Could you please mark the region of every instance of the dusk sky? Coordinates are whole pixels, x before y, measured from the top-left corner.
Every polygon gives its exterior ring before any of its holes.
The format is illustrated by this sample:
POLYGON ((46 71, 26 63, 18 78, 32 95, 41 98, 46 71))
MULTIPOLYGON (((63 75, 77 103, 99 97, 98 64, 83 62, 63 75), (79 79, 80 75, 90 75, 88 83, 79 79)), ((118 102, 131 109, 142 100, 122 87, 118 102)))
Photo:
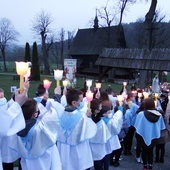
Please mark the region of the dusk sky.
MULTIPOLYGON (((106 0, 0 0, 1 7, 0 12, 0 18, 8 18, 12 23, 15 29, 15 30, 19 32, 21 36, 20 36, 18 44, 22 44, 23 45, 27 42, 29 42, 31 46, 33 42, 38 40, 39 37, 35 38, 31 30, 32 26, 32 22, 37 14, 42 10, 47 11, 45 12, 50 12, 53 19, 53 23, 51 27, 57 34, 63 27, 65 31, 71 31, 75 30, 75 34, 78 29, 87 28, 91 27, 89 21, 95 17, 95 11, 97 7, 99 9, 106 4, 106 0)), ((124 23, 134 22, 140 17, 144 17, 148 10, 150 5, 150 0, 146 4, 145 0, 138 0, 138 3, 130 7, 125 13, 123 20, 124 23)), ((157 9, 162 9, 162 14, 166 15, 165 21, 170 21, 170 0, 158 0, 157 9)))

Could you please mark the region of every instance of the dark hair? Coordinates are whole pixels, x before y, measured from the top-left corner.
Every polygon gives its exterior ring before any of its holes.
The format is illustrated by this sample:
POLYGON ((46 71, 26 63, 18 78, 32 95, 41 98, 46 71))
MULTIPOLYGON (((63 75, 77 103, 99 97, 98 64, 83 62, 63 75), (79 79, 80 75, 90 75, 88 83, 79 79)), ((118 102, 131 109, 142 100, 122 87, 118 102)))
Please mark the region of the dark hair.
POLYGON ((79 100, 79 96, 84 94, 81 92, 83 91, 76 89, 69 89, 66 95, 66 97, 68 105, 72 105, 72 101, 78 101, 79 100))
POLYGON ((145 108, 144 104, 145 104, 143 101, 136 112, 136 114, 137 114, 142 111, 144 111, 144 106, 145 108))
POLYGON ((134 94, 131 92, 127 92, 127 100, 132 99, 130 98, 134 97, 134 94))
POLYGON ((109 99, 108 95, 106 91, 101 91, 100 96, 100 98, 103 102, 105 100, 109 100, 109 99))
POLYGON ((99 114, 102 118, 103 114, 110 110, 110 107, 106 105, 102 105, 102 108, 99 114))
POLYGON ((32 116, 36 111, 37 102, 33 99, 27 99, 27 101, 21 106, 25 120, 27 120, 31 119, 32 116))
POLYGON ((4 94, 4 91, 1 87, 0 89, 0 92, 3 92, 4 94))
POLYGON ((46 89, 45 89, 43 84, 39 84, 37 88, 37 95, 40 96, 44 95, 46 91, 46 89))
POLYGON ((106 90, 107 94, 111 94, 113 91, 112 87, 110 86, 112 85, 108 85, 108 86, 106 90))
POLYGON ((99 109, 99 105, 103 102, 99 99, 96 98, 91 101, 90 109, 91 107, 91 112, 94 113, 94 111, 99 109))
POLYGON ((144 100, 144 110, 155 110, 155 104, 153 99, 152 98, 148 98, 144 100))

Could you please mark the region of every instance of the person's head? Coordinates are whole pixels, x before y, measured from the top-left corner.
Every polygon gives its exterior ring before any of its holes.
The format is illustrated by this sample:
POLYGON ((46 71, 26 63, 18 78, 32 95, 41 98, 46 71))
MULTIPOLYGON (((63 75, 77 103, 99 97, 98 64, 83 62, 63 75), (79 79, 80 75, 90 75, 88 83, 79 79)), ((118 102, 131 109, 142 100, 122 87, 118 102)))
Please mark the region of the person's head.
POLYGON ((38 105, 37 107, 37 102, 33 99, 27 99, 27 101, 21 106, 25 120, 28 120, 33 118, 37 118, 39 114, 38 105))
POLYGON ((107 92, 105 91, 101 91, 100 96, 100 98, 103 102, 105 100, 109 100, 109 97, 107 92))
POLYGON ((4 98, 4 90, 0 88, 0 98, 4 98))
POLYGON ((107 94, 113 94, 113 90, 111 86, 112 85, 108 85, 108 86, 106 90, 107 94))
POLYGON ((73 107, 77 107, 75 108, 79 107, 83 99, 83 94, 81 90, 75 89, 70 89, 67 91, 66 98, 67 102, 69 106, 73 107))
POLYGON ((142 111, 144 111, 144 106, 145 108, 144 103, 144 102, 143 100, 137 111, 136 110, 136 114, 137 114, 142 111))
POLYGON ((91 103, 90 107, 91 109, 92 114, 96 114, 99 113, 102 108, 102 101, 99 99, 96 98, 92 100, 91 103))
POLYGON ((136 91, 137 89, 134 83, 131 87, 131 91, 136 91))
POLYGON ((43 84, 39 84, 37 88, 37 96, 39 96, 39 97, 44 95, 46 93, 46 89, 45 89, 43 84))
POLYGON ((155 110, 155 103, 153 99, 152 98, 148 98, 143 101, 144 106, 144 110, 155 110))
POLYGON ((111 112, 111 111, 110 107, 106 105, 102 105, 102 108, 100 112, 100 116, 103 117, 108 117, 108 116, 111 112))
POLYGON ((125 100, 129 101, 132 101, 134 98, 134 94, 131 92, 127 92, 127 99, 125 100))

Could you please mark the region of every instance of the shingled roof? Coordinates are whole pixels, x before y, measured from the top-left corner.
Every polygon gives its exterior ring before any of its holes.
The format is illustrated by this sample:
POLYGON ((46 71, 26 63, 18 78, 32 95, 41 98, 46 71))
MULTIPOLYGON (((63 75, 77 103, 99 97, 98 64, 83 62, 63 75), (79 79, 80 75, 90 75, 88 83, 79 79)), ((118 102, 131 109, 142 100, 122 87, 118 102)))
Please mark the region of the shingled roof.
POLYGON ((116 26, 113 26, 109 27, 104 27, 96 29, 92 28, 88 29, 79 29, 75 37, 70 49, 68 53, 70 55, 99 55, 102 51, 103 48, 125 48, 126 46, 123 29, 123 27, 116 26), (121 29, 121 36, 118 41, 118 33, 120 27, 121 29))
POLYGON ((165 71, 170 71, 170 49, 153 49, 150 51, 147 49, 121 49, 105 48, 100 55, 95 64, 95 65, 107 67, 124 68, 137 69, 142 70, 146 70, 165 71))

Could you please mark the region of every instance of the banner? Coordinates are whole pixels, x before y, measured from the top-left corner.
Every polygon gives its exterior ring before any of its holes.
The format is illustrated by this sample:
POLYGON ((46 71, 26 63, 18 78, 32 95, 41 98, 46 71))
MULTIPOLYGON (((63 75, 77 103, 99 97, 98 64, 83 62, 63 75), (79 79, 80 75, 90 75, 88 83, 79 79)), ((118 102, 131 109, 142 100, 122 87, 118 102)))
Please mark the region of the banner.
POLYGON ((76 85, 76 78, 77 64, 77 59, 64 59, 64 72, 63 74, 65 78, 68 82, 68 86, 75 87, 76 85))

